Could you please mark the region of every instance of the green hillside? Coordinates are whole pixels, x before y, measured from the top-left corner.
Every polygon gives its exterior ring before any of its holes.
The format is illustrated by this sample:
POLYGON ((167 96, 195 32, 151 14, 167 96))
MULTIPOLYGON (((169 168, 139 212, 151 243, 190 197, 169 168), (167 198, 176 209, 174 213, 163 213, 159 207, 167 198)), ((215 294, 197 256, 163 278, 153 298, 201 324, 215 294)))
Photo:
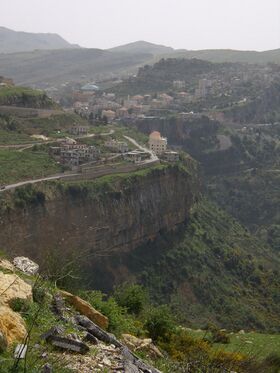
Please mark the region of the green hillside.
POLYGON ((154 300, 160 303, 170 303, 183 322, 189 325, 200 326, 210 321, 215 322, 225 328, 237 329, 279 330, 278 316, 280 309, 280 300, 277 294, 280 280, 279 273, 279 257, 273 254, 269 248, 256 239, 234 219, 208 201, 203 200, 193 208, 187 227, 178 233, 171 235, 162 235, 160 240, 143 247, 129 258, 128 263, 131 269, 137 273, 137 277, 150 291, 154 300))
POLYGON ((0 105, 9 106, 16 106, 33 108, 48 109, 57 108, 57 106, 43 91, 36 90, 29 88, 17 86, 5 86, 0 88, 0 105))

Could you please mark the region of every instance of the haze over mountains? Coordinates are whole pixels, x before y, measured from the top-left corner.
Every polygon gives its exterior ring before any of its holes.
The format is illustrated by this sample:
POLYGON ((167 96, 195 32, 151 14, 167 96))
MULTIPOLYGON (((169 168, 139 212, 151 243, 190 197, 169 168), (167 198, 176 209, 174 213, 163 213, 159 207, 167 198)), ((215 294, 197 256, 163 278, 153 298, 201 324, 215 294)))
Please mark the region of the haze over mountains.
POLYGON ((67 81, 76 82, 110 78, 124 74, 135 73, 140 66, 157 62, 162 58, 194 58, 216 62, 234 62, 264 64, 269 62, 280 64, 280 49, 262 52, 250 51, 222 50, 200 50, 196 51, 182 50, 176 50, 170 47, 155 44, 144 41, 138 41, 106 50, 85 48, 69 43, 57 34, 42 34, 19 32, 0 27, 0 75, 12 77, 17 84, 40 86, 45 83, 52 84, 59 84, 67 81))
POLYGON ((42 50, 49 49, 59 49, 72 48, 76 48, 79 46, 68 43, 67 41, 57 34, 49 33, 32 33, 17 31, 12 30, 4 27, 0 27, 0 53, 9 53, 31 51, 38 49, 42 50))

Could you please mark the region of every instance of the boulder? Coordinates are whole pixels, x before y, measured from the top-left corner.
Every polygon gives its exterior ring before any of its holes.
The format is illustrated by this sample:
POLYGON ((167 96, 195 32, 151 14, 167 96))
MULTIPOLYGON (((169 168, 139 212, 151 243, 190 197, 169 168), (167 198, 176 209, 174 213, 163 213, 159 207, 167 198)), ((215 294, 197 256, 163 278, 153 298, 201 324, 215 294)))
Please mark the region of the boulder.
POLYGON ((39 270, 39 265, 34 262, 28 258, 26 257, 16 257, 15 259, 14 257, 13 263, 16 268, 27 274, 32 275, 36 275, 39 270))
POLYGON ((0 259, 0 268, 3 269, 8 270, 12 272, 16 271, 15 270, 15 268, 13 264, 9 261, 5 259, 0 259))
POLYGON ((5 306, 0 306, 0 333, 6 338, 8 345, 12 345, 15 342, 22 342, 26 336, 27 333, 24 321, 21 316, 10 309, 9 307, 5 306))
POLYGON ((132 335, 128 334, 122 334, 122 339, 125 345, 131 350, 135 352, 138 351, 144 352, 148 354, 151 358, 163 358, 163 356, 159 349, 152 343, 152 339, 146 338, 144 339, 138 338, 132 335))
POLYGON ((103 329, 107 329, 108 327, 108 318, 95 309, 87 302, 79 297, 65 291, 60 291, 60 294, 65 298, 68 303, 72 305, 75 309, 77 311, 81 314, 87 317, 93 322, 103 329))
POLYGON ((32 301, 32 287, 15 274, 4 274, 4 273, 0 271, 0 293, 1 303, 3 303, 7 305, 12 299, 17 298, 24 299, 32 301))

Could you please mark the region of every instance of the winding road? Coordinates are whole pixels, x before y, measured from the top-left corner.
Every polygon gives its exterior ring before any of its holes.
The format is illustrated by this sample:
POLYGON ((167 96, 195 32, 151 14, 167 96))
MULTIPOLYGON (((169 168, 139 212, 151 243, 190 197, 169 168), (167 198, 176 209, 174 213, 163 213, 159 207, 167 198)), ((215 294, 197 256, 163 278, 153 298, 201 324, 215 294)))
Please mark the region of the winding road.
MULTIPOLYGON (((10 190, 12 190, 18 187, 19 187, 30 184, 34 184, 46 181, 65 179, 70 178, 74 176, 79 176, 82 174, 71 172, 73 173, 68 172, 70 173, 62 173, 43 178, 33 179, 23 181, 7 185, 0 187, 0 193, 10 190)), ((145 147, 140 145, 137 141, 132 138, 128 136, 123 136, 124 138, 130 142, 140 150, 148 153, 151 155, 150 159, 141 162, 141 164, 149 164, 158 162, 159 160, 158 158, 152 151, 145 147)), ((114 130, 111 130, 110 132, 106 134, 102 134, 103 136, 105 135, 109 135, 114 133, 114 130)), ((92 135, 88 136, 83 136, 86 137, 92 137, 92 135)))

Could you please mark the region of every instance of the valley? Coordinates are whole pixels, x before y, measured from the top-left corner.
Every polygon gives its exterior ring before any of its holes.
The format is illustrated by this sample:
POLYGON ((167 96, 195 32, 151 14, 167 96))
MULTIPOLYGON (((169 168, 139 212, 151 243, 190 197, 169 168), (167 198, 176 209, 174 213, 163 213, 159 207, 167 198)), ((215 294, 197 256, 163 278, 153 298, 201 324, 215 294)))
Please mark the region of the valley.
MULTIPOLYGON (((54 305, 58 294, 82 303, 85 309, 107 320, 92 341, 99 347, 89 348, 93 365, 98 360, 104 372, 112 372, 117 360, 123 359, 122 342, 128 338, 151 339, 153 353, 135 351, 134 364, 149 364, 164 373, 197 372, 279 373, 280 201, 280 82, 279 51, 253 52, 222 50, 187 51, 141 41, 106 50, 81 48, 56 36, 39 38, 37 42, 47 39, 51 47, 34 48, 31 35, 12 35, 23 40, 23 50, 15 50, 11 40, 7 49, 0 43, 0 97, 0 255, 11 262, 14 257, 27 257, 39 265, 40 275, 28 278, 10 264, 0 259, 0 275, 16 275, 31 284, 33 293, 27 304, 4 305, 14 309, 35 332, 30 339, 34 345, 45 345, 37 339, 57 322, 73 334, 51 335, 50 339, 68 338, 79 343, 82 329, 72 304, 63 310, 67 317, 56 314, 46 301, 35 300, 37 281, 54 305), (118 351, 108 353, 105 357, 119 356, 111 362, 102 357, 107 345, 102 345, 106 328, 123 341, 112 339, 118 351)), ((85 364, 82 358, 78 362, 67 352, 67 368, 58 365, 58 373, 69 373, 69 364, 85 364)), ((49 360, 56 367, 54 356, 60 352, 47 346, 49 360)), ((9 363, 9 348, 3 351, 9 363)), ((138 373, 150 371, 138 366, 138 373)), ((32 350, 31 357, 40 360, 32 350)), ((35 362, 34 373, 39 369, 35 362)))

